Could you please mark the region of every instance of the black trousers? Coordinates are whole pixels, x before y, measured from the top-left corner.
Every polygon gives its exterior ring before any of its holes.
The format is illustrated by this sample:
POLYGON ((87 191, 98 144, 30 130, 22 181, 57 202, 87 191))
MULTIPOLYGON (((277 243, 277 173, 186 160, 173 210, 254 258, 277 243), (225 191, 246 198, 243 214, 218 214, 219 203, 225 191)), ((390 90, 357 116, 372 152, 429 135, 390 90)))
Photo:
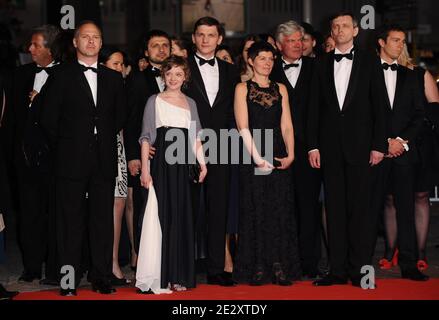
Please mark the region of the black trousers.
POLYGON ((74 267, 77 286, 82 276, 82 270, 84 239, 87 239, 86 232, 88 233, 90 260, 89 278, 91 281, 108 280, 112 273, 112 257, 114 226, 113 214, 115 179, 106 177, 101 173, 96 147, 90 151, 90 166, 84 169, 86 173, 85 178, 75 180, 57 176, 56 183, 56 208, 58 248, 59 261, 61 266, 69 265, 74 267))
POLYGON ((144 212, 146 205, 146 201, 148 198, 148 190, 142 187, 140 183, 140 175, 134 177, 130 176, 131 187, 133 188, 133 224, 134 248, 137 254, 139 253, 140 239, 141 235, 142 227, 144 212))
POLYGON ((415 166, 411 164, 402 165, 397 163, 394 159, 384 159, 382 163, 374 169, 373 179, 374 177, 372 209, 377 223, 383 209, 385 197, 388 195, 393 195, 394 204, 396 211, 398 238, 397 243, 399 251, 398 263, 403 270, 416 268, 417 254, 416 236, 414 210, 414 180, 415 166))
POLYGON ((344 278, 357 278, 361 276, 361 268, 366 265, 372 265, 371 247, 373 246, 371 239, 371 234, 374 229, 372 215, 369 209, 371 186, 371 169, 368 164, 360 165, 355 165, 347 163, 344 159, 342 153, 334 150, 332 155, 339 155, 335 160, 334 157, 328 161, 322 156, 322 159, 327 217, 329 252, 332 275, 344 278))
POLYGON ((52 179, 49 174, 39 172, 37 169, 31 169, 22 164, 17 172, 18 179, 19 193, 18 228, 18 234, 20 246, 22 252, 23 264, 25 271, 37 276, 41 276, 42 272, 42 266, 46 259, 48 248, 49 240, 49 222, 50 202, 51 188, 53 188, 52 179))
POLYGON ((319 260, 321 255, 321 213, 319 203, 319 198, 322 178, 320 170, 314 169, 310 166, 308 159, 308 152, 305 145, 296 140, 295 151, 295 160, 292 167, 293 171, 293 183, 295 194, 295 201, 296 217, 298 221, 299 241, 299 246, 303 273, 312 273, 317 272, 319 260))
MULTIPOLYGON (((210 276, 224 271, 225 257, 225 240, 229 201, 230 183, 230 165, 225 165, 209 164, 207 177, 204 183, 204 202, 206 213, 205 217, 207 225, 207 271, 210 276)), ((200 186, 193 183, 192 196, 194 212, 198 212, 199 206, 194 204, 200 204, 200 186)))

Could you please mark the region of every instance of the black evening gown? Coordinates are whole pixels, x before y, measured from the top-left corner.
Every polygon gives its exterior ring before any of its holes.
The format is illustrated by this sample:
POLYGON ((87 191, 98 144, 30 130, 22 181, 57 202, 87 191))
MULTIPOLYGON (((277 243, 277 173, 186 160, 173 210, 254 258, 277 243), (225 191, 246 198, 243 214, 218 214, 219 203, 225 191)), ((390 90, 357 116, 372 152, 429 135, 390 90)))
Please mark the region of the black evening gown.
MULTIPOLYGON (((162 263, 161 284, 162 288, 166 288, 168 283, 175 284, 179 284, 188 288, 195 287, 194 227, 193 223, 189 176, 188 175, 189 170, 187 164, 168 164, 165 159, 165 150, 174 142, 165 140, 166 132, 176 128, 162 127, 157 130, 157 138, 154 146, 157 151, 155 158, 151 162, 151 174, 156 192, 158 204, 158 211, 162 232, 162 263)), ((184 133, 187 147, 188 129, 178 128, 184 133)))
MULTIPOLYGON (((235 271, 239 280, 246 281, 258 270, 263 269, 267 283, 271 278, 274 264, 280 263, 288 278, 292 280, 300 278, 300 260, 298 250, 296 220, 294 214, 294 197, 291 170, 274 170, 270 175, 255 175, 255 166, 251 164, 243 164, 240 168, 240 201, 239 234, 235 271)), ((264 130, 273 130, 273 156, 281 158, 287 156, 280 126, 282 113, 282 97, 277 83, 272 82, 268 88, 262 88, 252 81, 247 82, 248 91, 247 98, 249 125, 249 130, 262 129, 261 146, 264 146, 264 130)), ((264 148, 260 147, 259 152, 264 156, 264 148)))

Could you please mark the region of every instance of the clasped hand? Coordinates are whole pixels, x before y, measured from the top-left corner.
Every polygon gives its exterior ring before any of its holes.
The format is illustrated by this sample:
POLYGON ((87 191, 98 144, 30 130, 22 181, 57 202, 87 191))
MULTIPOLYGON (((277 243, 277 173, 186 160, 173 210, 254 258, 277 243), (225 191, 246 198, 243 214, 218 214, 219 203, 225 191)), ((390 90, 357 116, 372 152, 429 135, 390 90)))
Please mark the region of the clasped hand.
POLYGON ((398 139, 390 139, 389 142, 388 153, 387 157, 390 158, 395 158, 401 156, 405 151, 404 144, 406 144, 409 142, 407 141, 406 141, 398 139))

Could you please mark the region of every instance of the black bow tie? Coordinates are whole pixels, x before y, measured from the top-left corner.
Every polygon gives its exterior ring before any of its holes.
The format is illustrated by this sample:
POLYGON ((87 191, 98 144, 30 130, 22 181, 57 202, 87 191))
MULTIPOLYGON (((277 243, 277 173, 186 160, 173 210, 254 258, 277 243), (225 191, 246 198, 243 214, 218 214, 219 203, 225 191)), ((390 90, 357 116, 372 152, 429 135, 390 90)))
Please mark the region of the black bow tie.
POLYGON ((155 77, 159 77, 161 76, 161 72, 160 69, 154 68, 153 69, 152 67, 151 72, 155 77))
POLYGON ((334 58, 336 62, 339 62, 344 58, 351 60, 353 60, 353 55, 354 49, 352 49, 350 53, 344 54, 334 54, 334 58))
POLYGON ((299 63, 292 63, 290 64, 284 64, 284 67, 283 67, 285 71, 288 70, 288 69, 293 67, 294 68, 299 67, 299 63))
POLYGON ((98 71, 98 69, 93 67, 87 67, 83 65, 79 65, 81 66, 81 70, 84 72, 86 72, 90 70, 94 72, 95 73, 99 72, 98 71))
POLYGON ((196 56, 199 60, 199 65, 202 66, 207 63, 208 64, 213 67, 214 65, 215 67, 215 58, 208 60, 202 58, 197 55, 196 56))
POLYGON ((398 64, 394 63, 395 64, 391 64, 383 63, 382 66, 384 70, 388 70, 390 68, 391 71, 397 71, 398 69, 398 64))
POLYGON ((43 72, 41 71, 45 71, 48 75, 49 74, 51 70, 50 69, 52 68, 46 67, 38 67, 37 66, 36 71, 37 74, 43 72))

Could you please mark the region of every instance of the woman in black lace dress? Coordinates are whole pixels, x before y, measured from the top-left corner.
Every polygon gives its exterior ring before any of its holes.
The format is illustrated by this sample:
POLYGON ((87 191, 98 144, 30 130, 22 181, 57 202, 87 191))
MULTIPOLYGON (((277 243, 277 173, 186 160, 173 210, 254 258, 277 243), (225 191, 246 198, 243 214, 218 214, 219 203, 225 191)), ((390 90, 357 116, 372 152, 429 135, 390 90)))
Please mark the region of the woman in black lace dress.
POLYGON ((248 280, 250 285, 261 285, 270 281, 279 285, 291 285, 293 280, 300 277, 300 261, 298 253, 297 238, 294 210, 293 188, 290 167, 294 159, 294 134, 286 86, 268 80, 274 61, 274 48, 266 42, 255 42, 249 50, 249 62, 255 72, 252 79, 237 86, 235 96, 235 114, 237 125, 244 142, 246 151, 251 155, 251 164, 245 164, 245 155, 240 170, 241 189, 240 194, 239 240, 237 253, 236 272, 240 279, 248 280), (274 157, 269 153, 271 146, 274 157), (258 131, 261 143, 258 143, 258 131))

